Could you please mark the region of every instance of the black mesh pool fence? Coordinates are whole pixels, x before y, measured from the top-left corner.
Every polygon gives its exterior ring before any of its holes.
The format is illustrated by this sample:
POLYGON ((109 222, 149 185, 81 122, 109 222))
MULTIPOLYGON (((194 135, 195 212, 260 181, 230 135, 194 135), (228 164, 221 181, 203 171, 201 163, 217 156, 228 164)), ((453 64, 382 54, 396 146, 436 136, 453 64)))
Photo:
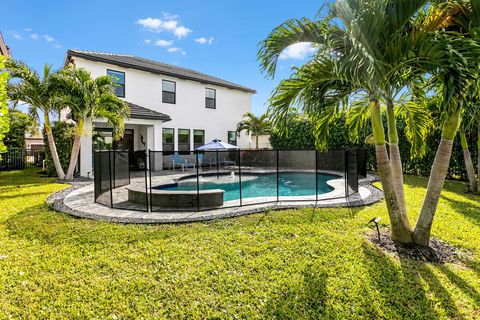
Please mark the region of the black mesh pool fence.
MULTIPOLYGON (((199 211, 261 204, 265 203, 304 202, 315 204, 321 200, 330 200, 344 198, 358 193, 359 189, 358 179, 366 176, 366 152, 362 149, 349 149, 324 152, 313 150, 220 150, 168 152, 150 150, 144 154, 144 170, 138 170, 138 166, 132 166, 129 151, 94 151, 95 193, 95 201, 114 208, 148 211, 199 211)), ((141 157, 143 153, 136 152, 136 162, 141 157)))

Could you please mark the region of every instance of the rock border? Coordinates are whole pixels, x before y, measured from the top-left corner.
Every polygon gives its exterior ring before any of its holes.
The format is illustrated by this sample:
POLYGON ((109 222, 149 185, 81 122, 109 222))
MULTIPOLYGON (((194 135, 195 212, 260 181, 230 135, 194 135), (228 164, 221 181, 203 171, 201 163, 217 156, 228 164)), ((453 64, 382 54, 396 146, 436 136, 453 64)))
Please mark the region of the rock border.
MULTIPOLYGON (((47 198, 46 202, 53 210, 79 218, 83 218, 125 224, 165 224, 186 223, 206 221, 235 217, 270 211, 277 211, 290 209, 313 208, 351 208, 371 205, 383 199, 384 196, 382 191, 371 184, 373 182, 378 180, 378 176, 373 176, 369 179, 364 179, 359 183, 359 187, 362 186, 370 191, 370 195, 364 199, 358 199, 348 202, 348 205, 321 203, 321 200, 315 204, 298 202, 284 202, 276 203, 256 204, 240 207, 224 208, 228 212, 213 215, 209 214, 202 214, 202 212, 194 212, 191 216, 164 219, 160 218, 113 216, 108 216, 80 211, 69 207, 64 203, 64 199, 67 195, 76 190, 92 184, 92 182, 76 181, 69 181, 70 187, 66 188, 51 195, 47 198)), ((130 210, 122 210, 142 213, 144 217, 148 213, 130 210)))

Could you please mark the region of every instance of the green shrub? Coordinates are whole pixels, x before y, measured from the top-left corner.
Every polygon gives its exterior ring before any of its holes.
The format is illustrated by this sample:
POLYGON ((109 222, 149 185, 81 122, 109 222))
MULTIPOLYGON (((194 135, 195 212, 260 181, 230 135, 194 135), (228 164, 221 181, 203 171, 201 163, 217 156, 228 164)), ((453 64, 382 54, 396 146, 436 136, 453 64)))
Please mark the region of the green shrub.
MULTIPOLYGON (((59 121, 53 124, 52 128, 52 132, 55 139, 56 146, 58 155, 63 169, 66 170, 70 159, 71 150, 73 142, 73 131, 74 125, 59 121)), ((44 129, 44 137, 46 157, 46 174, 49 176, 56 176, 56 172, 51 156, 50 152, 47 138, 44 129)))
MULTIPOLYGON (((399 146, 402 157, 404 173, 423 176, 429 176, 431 169, 441 137, 441 132, 439 129, 432 132, 427 138, 427 152, 425 156, 421 158, 411 158, 410 144, 406 138, 405 131, 405 121, 402 119, 398 119, 397 123, 399 134, 399 146)), ((289 150, 298 149, 315 149, 315 138, 313 132, 313 124, 307 119, 300 115, 295 115, 288 121, 288 135, 282 136, 277 130, 271 134, 270 141, 272 148, 277 149, 289 150)), ((329 126, 329 135, 327 139, 327 145, 330 150, 355 147, 367 148, 367 168, 370 170, 376 170, 375 150, 373 145, 363 143, 371 130, 368 126, 362 134, 358 144, 352 143, 349 139, 346 124, 345 115, 339 115, 329 126)), ((458 137, 454 143, 453 150, 448 173, 448 178, 467 180, 467 175, 464 162, 463 153, 459 139, 458 137)), ((467 138, 470 144, 470 150, 473 155, 477 154, 476 134, 467 134, 467 138)), ((472 156, 475 165, 478 157, 472 156)))
MULTIPOLYGON (((313 132, 313 126, 310 120, 301 115, 294 115, 288 122, 288 132, 285 136, 276 131, 273 132, 270 137, 270 143, 273 149, 288 150, 311 150, 315 149, 315 138, 313 132)), ((348 133, 348 129, 346 126, 346 119, 344 114, 339 114, 329 126, 329 135, 327 138, 328 149, 331 150, 347 148, 356 148, 358 147, 367 149, 367 167, 370 171, 376 169, 374 154, 374 147, 364 143, 365 139, 368 135, 368 128, 365 129, 358 143, 353 143, 349 140, 348 133)))
POLYGON ((26 149, 25 136, 26 133, 32 133, 36 131, 37 125, 35 119, 28 115, 18 110, 10 110, 8 115, 9 117, 9 124, 10 130, 5 134, 4 141, 5 146, 9 149, 13 149, 15 148, 22 149, 26 149))

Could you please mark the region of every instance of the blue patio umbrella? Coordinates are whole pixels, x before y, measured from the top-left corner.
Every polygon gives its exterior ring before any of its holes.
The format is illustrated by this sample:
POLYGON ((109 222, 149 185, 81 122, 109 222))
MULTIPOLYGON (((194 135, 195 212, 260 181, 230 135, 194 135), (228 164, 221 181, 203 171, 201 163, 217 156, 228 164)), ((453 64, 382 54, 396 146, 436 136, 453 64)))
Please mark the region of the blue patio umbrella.
POLYGON ((212 150, 227 149, 225 150, 232 149, 239 149, 237 146, 224 142, 219 139, 215 139, 202 146, 196 148, 195 150, 201 151, 212 150))

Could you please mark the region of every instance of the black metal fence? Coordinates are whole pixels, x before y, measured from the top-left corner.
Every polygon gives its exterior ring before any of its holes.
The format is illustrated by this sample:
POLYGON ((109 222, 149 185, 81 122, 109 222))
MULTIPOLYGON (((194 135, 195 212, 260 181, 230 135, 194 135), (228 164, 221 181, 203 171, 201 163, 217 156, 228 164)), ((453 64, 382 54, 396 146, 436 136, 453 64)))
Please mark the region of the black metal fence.
POLYGON ((20 170, 28 168, 33 168, 42 167, 43 163, 45 159, 45 153, 43 150, 27 149, 11 149, 6 152, 0 154, 1 158, 0 161, 0 170, 20 170))
POLYGON ((264 203, 330 200, 348 197, 358 192, 359 186, 359 179, 366 176, 366 151, 362 149, 348 149, 323 152, 312 150, 223 150, 182 152, 182 154, 150 150, 145 153, 145 162, 149 165, 143 170, 130 173, 129 162, 129 153, 125 151, 94 151, 95 193, 95 201, 113 208, 153 211, 177 210, 198 211, 260 204, 264 203), (132 173, 135 179, 129 179, 132 173), (163 201, 158 197, 163 194, 163 201), (221 200, 219 204, 215 204, 217 200, 221 200))

